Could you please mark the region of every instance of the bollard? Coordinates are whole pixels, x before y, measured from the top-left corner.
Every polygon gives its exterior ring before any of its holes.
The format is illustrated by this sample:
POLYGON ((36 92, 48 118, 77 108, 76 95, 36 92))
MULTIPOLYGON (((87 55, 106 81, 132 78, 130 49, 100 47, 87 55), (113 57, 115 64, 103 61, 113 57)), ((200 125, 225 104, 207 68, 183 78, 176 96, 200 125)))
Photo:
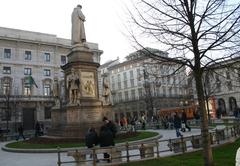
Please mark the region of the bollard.
POLYGON ((126 152, 127 162, 131 161, 128 159, 130 158, 129 155, 129 145, 127 141, 126 143, 126 152))
POLYGON ((156 142, 156 146, 157 154, 157 158, 159 158, 160 157, 159 152, 159 143, 157 139, 156 142))
POLYGON ((142 143, 139 149, 140 153, 141 160, 143 158, 145 158, 145 147, 143 143, 142 143))
POLYGON ((58 160, 57 165, 60 166, 61 166, 61 160, 60 151, 60 147, 57 147, 58 151, 58 160))

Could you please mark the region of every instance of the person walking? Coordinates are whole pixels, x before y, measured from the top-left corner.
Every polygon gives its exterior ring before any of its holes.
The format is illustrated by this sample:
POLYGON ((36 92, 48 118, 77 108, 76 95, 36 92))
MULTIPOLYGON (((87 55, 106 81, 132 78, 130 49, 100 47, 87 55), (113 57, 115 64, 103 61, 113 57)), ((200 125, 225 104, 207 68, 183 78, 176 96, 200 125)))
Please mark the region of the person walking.
POLYGON ((178 114, 176 113, 174 116, 174 127, 176 131, 176 135, 177 137, 181 136, 182 137, 183 136, 179 130, 180 130, 181 126, 181 120, 178 114))
POLYGON ((187 131, 191 131, 191 129, 187 122, 187 117, 186 112, 183 111, 182 114, 182 121, 185 125, 185 129, 186 128, 189 130, 187 131))
POLYGON ((20 138, 21 136, 25 141, 25 136, 23 134, 24 130, 22 124, 18 127, 18 135, 16 139, 18 141, 20 138))

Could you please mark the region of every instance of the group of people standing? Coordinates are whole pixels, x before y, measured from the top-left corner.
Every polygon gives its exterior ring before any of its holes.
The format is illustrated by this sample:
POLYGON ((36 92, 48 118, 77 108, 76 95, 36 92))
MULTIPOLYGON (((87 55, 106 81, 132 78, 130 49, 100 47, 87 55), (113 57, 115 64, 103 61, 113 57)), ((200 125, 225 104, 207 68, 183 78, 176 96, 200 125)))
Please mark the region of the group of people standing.
MULTIPOLYGON (((85 137, 85 143, 88 148, 91 148, 95 146, 95 145, 99 145, 101 147, 115 146, 114 139, 116 137, 117 129, 115 124, 106 117, 104 117, 103 120, 104 124, 103 124, 100 129, 99 136, 97 133, 95 129, 96 128, 91 127, 88 131, 85 137)), ((110 162, 110 156, 108 153, 104 153, 104 159, 109 162, 110 162)), ((92 156, 96 158, 97 160, 97 156, 92 156)))

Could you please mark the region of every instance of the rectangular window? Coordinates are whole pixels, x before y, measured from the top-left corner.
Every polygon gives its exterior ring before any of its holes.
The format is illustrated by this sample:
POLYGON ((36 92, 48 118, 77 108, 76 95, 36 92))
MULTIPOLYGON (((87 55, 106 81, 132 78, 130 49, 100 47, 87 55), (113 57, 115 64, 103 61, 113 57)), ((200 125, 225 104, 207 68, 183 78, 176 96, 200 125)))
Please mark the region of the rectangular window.
POLYGON ((4 82, 3 85, 3 95, 7 95, 10 94, 10 83, 8 82, 4 82))
POLYGON ((143 92, 142 88, 139 88, 138 91, 139 98, 142 98, 143 96, 143 92))
POLYGON ((0 116, 2 121, 10 121, 11 119, 11 111, 6 108, 7 107, 3 107, 1 112, 2 114, 0 116))
POLYGON ((122 100, 122 92, 119 92, 118 95, 118 101, 121 102, 122 100))
POLYGON ((128 91, 125 91, 124 93, 125 97, 125 101, 128 101, 129 99, 128 91))
POLYGON ((163 92, 163 96, 166 96, 166 87, 163 86, 162 88, 163 92))
POLYGON ((120 74, 117 75, 118 85, 118 89, 121 89, 121 78, 120 74))
POLYGON ((118 82, 121 82, 121 77, 119 73, 117 76, 118 82))
POLYGON ((50 53, 44 53, 44 58, 45 62, 50 62, 50 53))
POLYGON ((124 88, 127 88, 127 80, 125 80, 124 83, 124 88))
POLYGON ((131 89, 131 94, 132 100, 135 100, 136 98, 135 93, 135 89, 133 89, 132 91, 131 89))
POLYGON ((141 81, 141 78, 140 69, 137 69, 137 77, 138 81, 141 81))
POLYGON ((168 90, 169 92, 169 96, 172 96, 172 90, 171 86, 168 90))
POLYGON ((25 60, 31 60, 32 59, 31 52, 32 51, 25 51, 25 60))
POLYGON ((31 68, 24 68, 24 75, 32 75, 32 71, 31 68))
POLYGON ((47 119, 51 119, 51 107, 45 107, 44 110, 44 118, 47 119))
POLYGON ((8 67, 4 66, 3 69, 3 74, 11 74, 11 67, 8 67))
POLYGON ((66 64, 66 56, 63 56, 62 54, 61 59, 61 63, 62 65, 66 64))
POLYGON ((48 84, 45 84, 44 87, 44 96, 50 96, 51 88, 52 87, 48 84))
POLYGON ((44 76, 50 76, 51 74, 50 69, 44 69, 44 76))
POLYGON ((4 58, 9 59, 11 58, 11 49, 6 49, 5 47, 4 52, 4 58))
POLYGON ((131 81, 130 79, 131 87, 134 87, 134 79, 131 79, 131 81))
POLYGON ((124 78, 124 80, 127 80, 127 73, 125 71, 123 74, 124 78))
POLYGON ((133 78, 134 77, 133 72, 131 69, 130 74, 130 78, 133 78))
POLYGON ((29 95, 27 96, 31 95, 31 89, 30 85, 27 85, 27 83, 24 87, 24 95, 29 95))
POLYGON ((118 88, 120 91, 121 87, 121 82, 118 82, 118 88))
POLYGON ((115 83, 113 81, 112 86, 112 90, 115 90, 115 83))

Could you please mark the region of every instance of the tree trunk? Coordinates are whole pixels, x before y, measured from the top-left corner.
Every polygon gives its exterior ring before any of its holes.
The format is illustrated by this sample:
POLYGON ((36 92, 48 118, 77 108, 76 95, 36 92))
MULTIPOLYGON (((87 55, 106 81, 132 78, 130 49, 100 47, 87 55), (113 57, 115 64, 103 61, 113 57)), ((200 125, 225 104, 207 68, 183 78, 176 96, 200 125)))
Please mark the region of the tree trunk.
POLYGON ((200 113, 201 121, 201 133, 202 137, 203 149, 204 165, 207 166, 212 166, 214 165, 213 161, 212 150, 210 142, 210 135, 208 129, 208 122, 207 113, 205 105, 203 85, 202 78, 202 73, 201 69, 196 69, 192 72, 194 72, 195 81, 198 100, 200 113))

